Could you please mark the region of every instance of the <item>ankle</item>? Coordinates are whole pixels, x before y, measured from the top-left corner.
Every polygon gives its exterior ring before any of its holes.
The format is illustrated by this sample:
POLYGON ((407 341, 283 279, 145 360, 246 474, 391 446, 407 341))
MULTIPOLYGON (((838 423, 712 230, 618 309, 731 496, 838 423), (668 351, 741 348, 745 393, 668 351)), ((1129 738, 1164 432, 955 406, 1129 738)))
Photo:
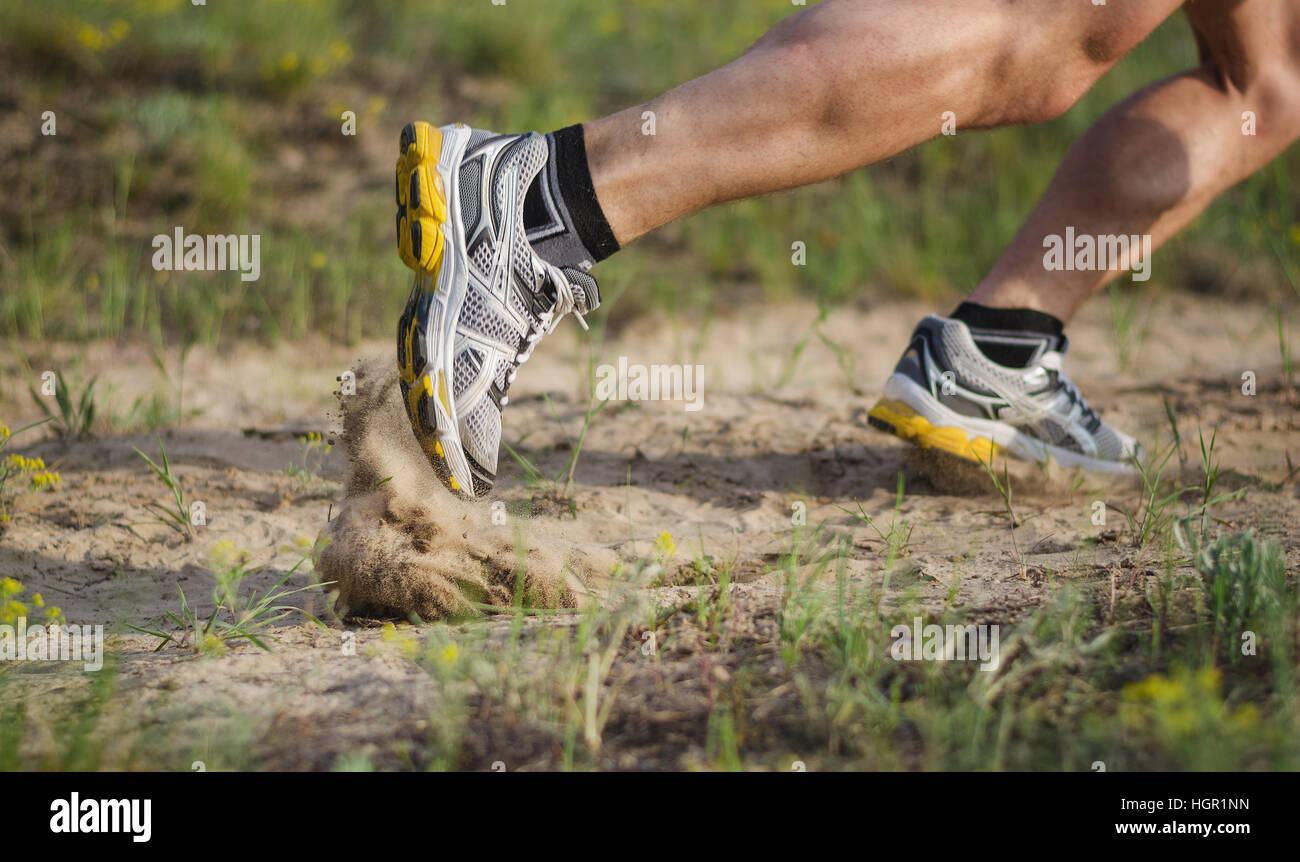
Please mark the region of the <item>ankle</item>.
POLYGON ((985 279, 968 298, 968 302, 990 309, 1029 310, 1049 315, 1063 324, 1068 324, 1078 306, 1059 291, 1047 292, 1038 284, 1019 279, 992 281, 985 279))

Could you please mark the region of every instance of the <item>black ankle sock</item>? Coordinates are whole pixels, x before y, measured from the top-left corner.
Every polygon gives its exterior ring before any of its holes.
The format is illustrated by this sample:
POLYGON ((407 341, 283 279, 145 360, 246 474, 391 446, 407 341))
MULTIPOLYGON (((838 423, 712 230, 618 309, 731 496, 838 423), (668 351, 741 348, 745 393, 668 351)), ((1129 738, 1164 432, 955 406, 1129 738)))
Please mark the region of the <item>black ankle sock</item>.
POLYGON ((588 270, 596 263, 610 256, 620 248, 606 219, 595 192, 587 160, 582 125, 573 125, 546 135, 549 151, 548 161, 528 190, 525 200, 524 219, 528 240, 535 253, 553 265, 588 270))
POLYGON ((1048 336, 1059 349, 1065 345, 1064 323, 1052 315, 1032 309, 1010 309, 989 307, 970 302, 963 302, 949 317, 967 324, 978 347, 991 361, 1010 367, 1025 367, 1042 349, 1042 338, 1016 340, 1014 335, 1048 336))
POLYGON ((1052 315, 1032 309, 1020 308, 1007 309, 990 307, 967 301, 961 303, 949 318, 960 320, 972 328, 1024 332, 1046 335, 1059 336, 1063 333, 1064 323, 1052 315))

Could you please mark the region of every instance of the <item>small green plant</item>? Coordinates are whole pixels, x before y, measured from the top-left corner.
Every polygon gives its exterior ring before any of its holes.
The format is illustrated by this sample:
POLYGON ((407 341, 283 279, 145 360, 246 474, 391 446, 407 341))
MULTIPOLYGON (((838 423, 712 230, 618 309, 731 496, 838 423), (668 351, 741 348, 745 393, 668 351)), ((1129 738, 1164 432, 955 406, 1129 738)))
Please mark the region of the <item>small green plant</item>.
POLYGON ((328 495, 333 489, 333 483, 319 474, 326 457, 332 450, 332 445, 324 440, 320 432, 310 432, 297 438, 300 448, 299 462, 288 464, 284 472, 293 482, 294 488, 297 493, 315 496, 328 495))
MULTIPOLYGON (((571 444, 571 453, 564 471, 565 481, 560 493, 560 498, 568 498, 573 481, 577 463, 579 458, 588 432, 594 419, 606 406, 610 400, 609 396, 597 404, 594 396, 589 400, 577 441, 571 444)), ((559 416, 547 395, 546 400, 558 423, 559 416)))
POLYGON ((823 300, 822 305, 822 311, 814 328, 818 337, 822 342, 832 353, 849 389, 859 395, 866 395, 860 384, 860 377, 857 371, 857 356, 852 350, 837 342, 824 332, 821 325, 826 317, 826 306, 823 300))
POLYGON ((1141 681, 1128 684, 1121 690, 1118 717, 1121 727, 1154 750, 1174 757, 1189 769, 1221 769, 1225 758, 1229 762, 1240 753, 1233 750, 1242 745, 1260 722, 1259 709, 1252 703, 1234 704, 1220 693, 1222 674, 1216 667, 1208 666, 1197 669, 1178 667, 1170 674, 1153 673, 1141 681))
POLYGON ((65 441, 71 441, 89 436, 95 416, 96 408, 94 391, 97 378, 92 378, 83 388, 75 405, 66 381, 62 373, 55 373, 54 397, 59 413, 55 413, 33 385, 29 386, 29 390, 35 403, 46 416, 49 421, 53 421, 65 441))
MULTIPOLYGON (((1276 542, 1258 540, 1251 530, 1212 540, 1201 538, 1186 529, 1192 518, 1174 524, 1175 535, 1180 546, 1189 556, 1200 577, 1202 597, 1212 616, 1214 635, 1211 650, 1214 655, 1219 644, 1231 641, 1253 626, 1260 615, 1281 606, 1285 592, 1283 550, 1276 542)), ((1236 651, 1228 650, 1234 660, 1239 657, 1236 651)))
POLYGON ((897 474, 895 502, 888 531, 882 531, 875 521, 865 511, 860 501, 856 500, 857 512, 852 511, 842 506, 838 508, 870 527, 884 544, 887 552, 885 570, 888 571, 899 557, 905 555, 915 525, 901 519, 901 509, 905 489, 903 472, 897 474))
POLYGON ((1210 513, 1211 507, 1225 501, 1239 499, 1244 496, 1246 489, 1242 488, 1234 492, 1215 494, 1215 489, 1218 484, 1219 466, 1214 456, 1218 430, 1216 426, 1208 443, 1204 437, 1203 432, 1199 432, 1199 437, 1203 480, 1201 489, 1202 493, 1202 502, 1192 513, 1200 515, 1202 520, 1202 534, 1206 531, 1212 517, 1210 513))
POLYGON ((56 606, 48 606, 40 593, 33 593, 27 601, 21 600, 27 588, 17 580, 11 577, 0 578, 0 625, 15 625, 19 618, 27 618, 33 609, 41 612, 41 622, 46 625, 53 624, 62 624, 66 621, 60 608, 56 606), (30 601, 31 608, 27 607, 30 601))
POLYGON ((627 571, 621 589, 612 593, 609 608, 595 602, 579 619, 572 657, 563 671, 561 686, 569 732, 575 735, 580 731, 588 751, 594 754, 600 751, 604 730, 617 697, 627 679, 626 674, 610 683, 611 673, 616 660, 626 648, 628 636, 642 615, 638 591, 657 576, 659 565, 647 560, 639 560, 627 571))
MULTIPOLYGON (((0 457, 0 531, 12 520, 9 511, 12 501, 21 493, 27 491, 41 491, 50 489, 61 482, 59 474, 48 469, 42 458, 30 458, 16 454, 0 457)), ((0 454, 5 449, 12 437, 52 420, 46 419, 23 427, 12 433, 6 424, 0 423, 0 454)))
POLYGON ((524 484, 536 493, 539 489, 543 495, 559 499, 559 489, 556 481, 545 475, 535 462, 516 450, 502 439, 502 446, 521 468, 524 472, 523 478, 524 484))
POLYGON ((151 359, 155 367, 163 378, 175 391, 177 402, 175 413, 175 420, 178 425, 184 419, 184 408, 183 404, 184 390, 184 371, 187 358, 194 345, 194 340, 189 340, 181 347, 177 364, 177 372, 174 378, 167 368, 164 350, 155 348, 151 352, 151 359))
POLYGON ((1150 296, 1144 297, 1139 291, 1123 291, 1117 282, 1113 282, 1108 286, 1111 314, 1111 322, 1119 365, 1122 371, 1129 370, 1138 348, 1148 335, 1150 322, 1140 324, 1138 320, 1138 310, 1150 301, 1150 296))
POLYGON ((127 624, 131 629, 160 638, 156 651, 170 643, 203 654, 224 652, 230 642, 245 640, 268 652, 266 629, 274 623, 294 613, 300 614, 322 629, 327 628, 320 620, 304 609, 282 603, 290 596, 331 583, 311 584, 296 588, 286 588, 285 584, 312 557, 310 543, 302 539, 297 546, 305 554, 277 581, 265 591, 243 590, 245 579, 264 570, 265 566, 250 567, 250 554, 236 549, 232 542, 224 540, 214 545, 209 554, 208 564, 215 581, 212 593, 213 610, 205 617, 191 604, 183 591, 178 587, 181 603, 179 613, 166 612, 166 616, 178 629, 170 632, 127 624))
POLYGON ((1284 320, 1280 309, 1274 309, 1273 314, 1275 321, 1282 366, 1283 377, 1286 384, 1286 393, 1288 400, 1295 401, 1295 388, 1294 384, 1295 370, 1294 358, 1290 349, 1284 320))
POLYGON ((1019 569, 1019 573, 1023 578, 1028 571, 1025 555, 1020 551, 1015 531, 1020 524, 1015 514, 1012 502, 1012 488, 1009 471, 1009 466, 1004 460, 1002 473, 1000 477, 993 467, 993 458, 991 454, 989 461, 979 460, 1003 502, 1006 514, 1013 547, 1019 569))
POLYGON ((1211 508, 1219 503, 1240 498, 1245 495, 1245 488, 1226 493, 1215 493, 1219 478, 1219 468, 1215 455, 1217 427, 1207 441, 1202 430, 1198 431, 1202 478, 1200 486, 1172 486, 1163 479, 1174 453, 1179 453, 1181 459, 1182 440, 1177 431, 1172 410, 1166 403, 1166 411, 1175 433, 1175 439, 1163 455, 1146 465, 1134 459, 1143 484, 1142 493, 1136 508, 1129 510, 1116 506, 1124 515, 1138 553, 1137 561, 1141 561, 1154 542, 1162 536, 1168 537, 1170 529, 1176 526, 1178 503, 1184 496, 1201 491, 1200 504, 1187 507, 1185 518, 1189 519, 1200 518, 1200 535, 1204 537, 1212 519, 1211 508))
POLYGON ((566 503, 571 515, 576 518, 577 509, 575 501, 569 496, 577 464, 588 432, 595 418, 612 399, 606 398, 597 403, 594 393, 588 404, 577 440, 571 440, 554 404, 548 396, 544 396, 552 414, 569 444, 570 455, 563 469, 553 478, 547 476, 537 464, 502 440, 502 445, 523 470, 525 484, 536 493, 540 488, 541 496, 562 503, 566 503))
POLYGON ((1008 520, 1013 530, 1021 524, 1015 515, 1012 503, 1013 491, 1009 473, 1009 465, 1004 461, 1001 477, 993 467, 993 458, 986 462, 981 458, 979 462, 984 469, 1000 498, 1002 499, 1008 520))
POLYGON ((1184 451, 1182 443, 1182 437, 1178 427, 1176 414, 1173 406, 1170 402, 1167 396, 1162 396, 1162 402, 1167 420, 1170 426, 1173 439, 1173 444, 1178 454, 1181 476, 1181 469, 1186 465, 1187 457, 1184 451))
POLYGON ((136 447, 135 452, 145 461, 171 493, 172 498, 169 504, 163 505, 152 503, 145 504, 145 508, 158 517, 152 523, 162 524, 175 530, 188 540, 194 537, 194 529, 180 480, 172 471, 164 448, 159 438, 159 448, 161 465, 155 462, 136 447))
POLYGON ((1149 464, 1134 459, 1143 487, 1138 506, 1131 511, 1115 506, 1124 515, 1135 546, 1139 549, 1139 559, 1143 556, 1153 540, 1167 531, 1176 515, 1175 505, 1187 489, 1178 487, 1162 495, 1166 485, 1162 479, 1171 459, 1180 446, 1179 441, 1175 441, 1161 457, 1149 464))

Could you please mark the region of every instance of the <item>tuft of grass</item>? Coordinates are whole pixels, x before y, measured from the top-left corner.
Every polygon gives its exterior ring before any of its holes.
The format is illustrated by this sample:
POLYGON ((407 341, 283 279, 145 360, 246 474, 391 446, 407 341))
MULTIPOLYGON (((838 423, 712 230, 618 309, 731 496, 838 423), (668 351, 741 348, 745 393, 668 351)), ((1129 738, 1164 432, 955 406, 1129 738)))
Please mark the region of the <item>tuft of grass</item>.
POLYGON ((180 479, 172 472, 168 458, 160 438, 158 439, 161 464, 155 462, 136 447, 133 450, 143 459, 171 494, 171 500, 166 504, 147 503, 144 508, 158 517, 152 523, 158 523, 177 531, 188 541, 194 538, 194 527, 180 479))
MULTIPOLYGON (((1247 631, 1258 628, 1264 617, 1285 607, 1285 556, 1278 542, 1257 539, 1252 530, 1208 540, 1187 529, 1187 521, 1174 524, 1178 544, 1189 556, 1200 577, 1202 599, 1210 612, 1213 634, 1210 650, 1211 655, 1217 655, 1221 644, 1234 644, 1247 631)), ((1228 649, 1229 660, 1236 661, 1243 657, 1240 650, 1228 649)))
POLYGON ((1274 308, 1273 313, 1277 333, 1279 353, 1281 357, 1282 371, 1286 389, 1286 397, 1290 402, 1295 402, 1295 362, 1290 347, 1284 319, 1280 308, 1274 308))
POLYGON ((184 374, 186 362, 189 354, 196 342, 191 338, 184 343, 180 349, 177 363, 175 377, 168 370, 164 351, 155 347, 151 349, 151 361, 165 382, 173 391, 175 395, 175 408, 171 413, 175 427, 179 427, 182 422, 186 417, 184 405, 184 374))
POLYGON ((1021 525, 1015 514, 1012 502, 1013 491, 1009 471, 1009 466, 1004 459, 1002 475, 1000 477, 993 467, 993 457, 987 462, 980 458, 981 464, 1003 503, 1007 519, 1014 552, 1017 562, 1020 577, 1026 577, 1028 569, 1025 556, 1019 548, 1015 530, 1021 525))
POLYGON ((1141 310, 1150 306, 1151 297, 1136 289, 1123 290, 1118 283, 1113 281, 1108 286, 1108 295, 1110 302, 1110 315, 1112 331, 1120 371, 1130 370, 1137 351, 1149 335, 1151 323, 1149 315, 1143 320, 1139 320, 1141 310))
POLYGON ((572 517, 577 518, 576 502, 570 495, 576 469, 588 432, 595 419, 609 402, 610 397, 597 402, 594 391, 584 412, 583 421, 576 440, 570 437, 554 403, 548 395, 544 395, 547 405, 566 440, 570 454, 563 468, 553 477, 546 475, 540 466, 504 441, 501 444, 523 471, 523 481, 535 495, 563 505, 567 508, 572 517))
POLYGON ((251 567, 249 553, 237 551, 231 542, 223 541, 214 546, 209 555, 209 569, 214 579, 211 614, 204 616, 190 603, 182 589, 178 587, 182 607, 176 612, 166 611, 166 617, 177 629, 170 632, 129 624, 129 628, 159 638, 158 651, 169 643, 199 654, 223 653, 230 643, 245 640, 269 652, 267 630, 275 623, 293 614, 299 614, 322 629, 327 628, 319 619, 304 609, 282 603, 290 596, 324 586, 331 582, 286 589, 286 584, 312 556, 310 549, 270 587, 262 591, 243 589, 246 579, 263 571, 265 566, 251 567))
POLYGON ((82 389, 79 397, 74 400, 62 372, 55 372, 54 397, 58 412, 51 410, 46 399, 42 397, 34 385, 29 385, 29 391, 36 405, 59 432, 64 441, 69 442, 89 436, 95 417, 96 407, 94 390, 97 378, 92 377, 82 389))
MULTIPOLYGON (((310 432, 297 438, 300 449, 299 461, 286 466, 285 473, 291 480, 296 492, 310 496, 327 496, 335 490, 334 483, 320 475, 325 458, 332 449, 331 444, 323 439, 319 432, 310 432)), ((372 490, 392 478, 388 477, 383 480, 373 479, 372 490)))
POLYGON ((904 497, 905 484, 903 471, 899 471, 897 476, 895 500, 888 531, 882 531, 875 521, 865 511, 860 501, 854 500, 857 507, 856 513, 840 505, 838 508, 871 528, 886 547, 885 571, 890 570, 897 559, 905 555, 915 524, 903 520, 901 510, 904 497))
POLYGON ((1176 514, 1175 504, 1188 489, 1176 487, 1166 493, 1170 485, 1163 480, 1165 471, 1178 446, 1177 441, 1162 455, 1147 465, 1135 460, 1142 483, 1142 489, 1138 505, 1131 510, 1116 506, 1124 514, 1134 545, 1139 549, 1139 560, 1154 540, 1165 533, 1170 527, 1176 514))
POLYGON ((0 665, 0 771, 88 772, 121 767, 109 755, 116 737, 112 719, 118 687, 118 659, 111 651, 105 655, 104 667, 94 674, 84 674, 80 685, 67 686, 72 692, 53 703, 48 695, 37 694, 10 678, 16 672, 0 665))
MULTIPOLYGON (((477 740, 471 729, 487 709, 506 708, 525 738, 544 740, 545 750, 558 752, 558 767, 569 770, 597 764, 605 744, 605 732, 618 707, 620 694, 640 662, 656 662, 656 653, 640 635, 655 628, 643 626, 647 615, 646 587, 660 574, 660 563, 646 557, 616 568, 609 596, 575 611, 531 608, 523 604, 493 610, 510 615, 508 633, 484 620, 456 627, 440 624, 429 629, 422 649, 413 644, 414 660, 429 673, 434 689, 434 708, 430 716, 428 766, 436 770, 461 769, 477 740)), ((512 769, 529 754, 526 745, 477 755, 496 769, 512 769)), ((664 650, 665 640, 659 639, 658 650, 664 650)))

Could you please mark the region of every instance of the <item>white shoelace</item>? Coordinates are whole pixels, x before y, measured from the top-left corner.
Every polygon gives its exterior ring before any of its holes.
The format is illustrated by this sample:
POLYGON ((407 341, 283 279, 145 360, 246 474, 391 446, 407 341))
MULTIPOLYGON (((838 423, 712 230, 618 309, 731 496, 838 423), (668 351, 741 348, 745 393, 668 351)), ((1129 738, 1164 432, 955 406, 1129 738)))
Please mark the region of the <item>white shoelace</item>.
POLYGON ((1045 368, 1057 372, 1057 380, 1061 387, 1068 393, 1072 401, 1072 406, 1069 416, 1070 421, 1076 421, 1087 414, 1096 415, 1073 382, 1064 375, 1063 368, 1063 354, 1057 351, 1047 351, 1040 359, 1040 365, 1045 368))
MULTIPOLYGON (((577 311, 577 304, 572 287, 567 278, 558 268, 548 263, 544 263, 549 278, 556 291, 556 303, 554 308, 541 314, 536 323, 525 337, 525 348, 516 355, 516 363, 522 363, 528 360, 540 339, 554 331, 565 315, 572 313, 585 331, 589 329, 582 314, 577 311)), ((513 370, 508 379, 513 381, 514 375, 513 370)))

